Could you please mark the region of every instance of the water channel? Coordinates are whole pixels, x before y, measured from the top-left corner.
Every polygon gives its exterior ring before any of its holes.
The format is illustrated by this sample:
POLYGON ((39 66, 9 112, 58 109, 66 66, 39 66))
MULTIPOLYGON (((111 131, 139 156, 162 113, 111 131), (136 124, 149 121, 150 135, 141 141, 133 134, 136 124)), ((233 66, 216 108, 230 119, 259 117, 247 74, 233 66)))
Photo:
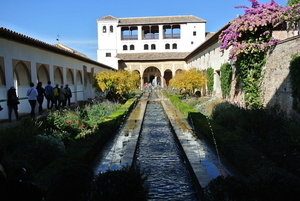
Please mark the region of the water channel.
POLYGON ((190 177, 184 161, 174 139, 174 136, 169 125, 161 104, 156 102, 148 102, 141 134, 139 141, 136 158, 136 164, 138 164, 145 173, 149 175, 147 183, 150 187, 150 191, 149 194, 152 200, 158 200, 198 200, 190 177))
MULTIPOLYGON (((93 166, 95 174, 109 170, 119 169, 125 165, 137 164, 148 176, 147 184, 149 187, 150 200, 199 200, 195 186, 195 178, 203 187, 212 179, 220 175, 219 169, 225 170, 217 156, 211 153, 204 143, 193 135, 188 131, 179 131, 181 136, 176 136, 174 129, 170 125, 170 113, 167 117, 162 104, 164 100, 157 99, 156 93, 150 93, 149 97, 140 100, 130 118, 123 124, 128 126, 122 127, 114 139, 110 141, 96 159, 93 166), (182 146, 188 147, 184 150, 191 156, 187 158, 185 153, 183 153, 182 146), (194 176, 188 167, 192 163, 194 176), (186 145, 181 145, 176 142, 179 142, 186 145)), ((175 115, 177 117, 177 113, 172 109, 175 115)), ((170 110, 166 112, 172 113, 170 110)))

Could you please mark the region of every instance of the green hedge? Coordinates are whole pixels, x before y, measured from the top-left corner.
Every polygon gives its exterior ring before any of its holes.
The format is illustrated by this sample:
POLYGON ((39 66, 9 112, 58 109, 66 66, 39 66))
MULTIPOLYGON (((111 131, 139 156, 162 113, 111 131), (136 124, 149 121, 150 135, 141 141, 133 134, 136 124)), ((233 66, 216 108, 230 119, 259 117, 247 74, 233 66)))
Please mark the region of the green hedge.
POLYGON ((173 105, 177 107, 180 111, 182 113, 192 121, 195 128, 198 132, 197 134, 199 135, 199 133, 207 137, 213 144, 216 139, 217 146, 219 151, 223 153, 226 157, 229 160, 246 176, 248 176, 261 167, 274 167, 275 163, 270 160, 262 153, 248 144, 239 136, 214 122, 213 120, 209 119, 204 115, 195 110, 192 106, 182 103, 180 99, 181 95, 170 95, 167 91, 163 91, 163 95, 170 99, 173 105))
POLYGON ((38 173, 35 177, 35 183, 39 185, 44 190, 48 189, 51 179, 60 171, 66 168, 79 165, 90 165, 96 156, 101 150, 108 140, 115 134, 125 117, 134 106, 137 99, 135 98, 128 100, 122 107, 106 118, 106 120, 100 124, 98 129, 92 134, 83 139, 78 140, 74 143, 68 147, 66 154, 58 158, 38 173))
POLYGON ((205 136, 212 142, 214 142, 213 136, 215 138, 219 151, 223 153, 226 157, 228 159, 246 176, 249 176, 253 171, 257 170, 257 168, 269 166, 270 167, 274 167, 275 165, 272 161, 268 159, 260 152, 256 149, 252 147, 247 143, 242 140, 241 137, 229 131, 223 127, 217 124, 213 121, 209 119, 209 124, 207 117, 202 114, 197 112, 198 113, 190 113, 189 118, 191 119, 196 130, 199 131, 197 134, 201 133, 205 136))
POLYGON ((169 95, 167 91, 163 90, 162 92, 165 97, 169 98, 169 99, 173 105, 177 107, 182 114, 184 114, 185 117, 188 117, 188 114, 191 112, 196 112, 198 111, 194 109, 193 106, 181 102, 180 97, 182 97, 182 95, 169 95))

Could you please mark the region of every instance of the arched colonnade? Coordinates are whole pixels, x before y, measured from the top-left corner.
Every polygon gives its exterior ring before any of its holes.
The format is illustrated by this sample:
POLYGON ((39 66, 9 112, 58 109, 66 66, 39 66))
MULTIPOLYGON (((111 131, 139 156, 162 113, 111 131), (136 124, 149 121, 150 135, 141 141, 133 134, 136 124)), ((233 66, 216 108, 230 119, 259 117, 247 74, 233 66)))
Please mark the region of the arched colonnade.
MULTIPOLYGON (((28 98, 26 93, 30 83, 33 82, 36 88, 37 82, 42 82, 44 88, 50 80, 53 87, 57 84, 65 86, 67 83, 71 89, 72 95, 71 102, 75 102, 83 100, 86 100, 87 97, 93 97, 93 93, 92 86, 94 70, 95 69, 91 68, 89 73, 86 66, 82 66, 82 69, 67 68, 67 67, 53 65, 38 63, 32 65, 32 63, 27 61, 20 60, 16 60, 12 59, 11 64, 11 68, 4 68, 5 64, 3 57, 0 57, 0 95, 1 93, 0 105, 5 108, 6 108, 7 95, 6 95, 11 86, 15 86, 17 95, 19 97, 20 103, 18 106, 19 112, 24 113, 28 113, 30 109, 27 100, 28 98)), ((7 113, 1 112, 2 119, 6 119, 7 113)), ((46 108, 46 99, 44 99, 43 108, 46 108)))
POLYGON ((148 64, 147 63, 141 64, 125 63, 126 66, 125 70, 133 71, 137 71, 139 73, 140 77, 140 86, 143 87, 147 85, 152 84, 152 86, 157 87, 168 88, 170 80, 179 72, 185 69, 185 64, 181 62, 177 63, 171 62, 173 63, 168 63, 159 62, 155 63, 148 64))

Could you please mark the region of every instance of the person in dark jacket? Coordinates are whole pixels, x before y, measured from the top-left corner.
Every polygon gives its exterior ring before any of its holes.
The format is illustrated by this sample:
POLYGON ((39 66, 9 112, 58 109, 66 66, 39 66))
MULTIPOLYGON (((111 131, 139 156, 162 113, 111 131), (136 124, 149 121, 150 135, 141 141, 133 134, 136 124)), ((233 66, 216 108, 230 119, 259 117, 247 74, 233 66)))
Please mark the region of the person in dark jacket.
POLYGON ((52 109, 53 107, 54 102, 53 91, 53 87, 51 85, 51 81, 48 81, 48 84, 45 88, 46 97, 47 101, 47 109, 52 109))
POLYGON ((44 96, 46 96, 45 90, 42 86, 42 82, 38 82, 37 86, 36 88, 38 92, 37 101, 39 105, 39 114, 42 114, 43 112, 43 108, 42 103, 43 105, 44 96))
POLYGON ((68 105, 69 108, 71 104, 70 100, 72 96, 72 92, 71 89, 70 89, 68 84, 66 84, 64 89, 66 90, 66 100, 64 101, 66 101, 65 105, 68 105))
POLYGON ((18 104, 20 103, 16 93, 16 90, 14 86, 13 86, 8 90, 7 95, 7 103, 9 115, 9 122, 11 122, 11 115, 13 109, 15 113, 15 115, 17 120, 19 120, 18 109, 18 104))

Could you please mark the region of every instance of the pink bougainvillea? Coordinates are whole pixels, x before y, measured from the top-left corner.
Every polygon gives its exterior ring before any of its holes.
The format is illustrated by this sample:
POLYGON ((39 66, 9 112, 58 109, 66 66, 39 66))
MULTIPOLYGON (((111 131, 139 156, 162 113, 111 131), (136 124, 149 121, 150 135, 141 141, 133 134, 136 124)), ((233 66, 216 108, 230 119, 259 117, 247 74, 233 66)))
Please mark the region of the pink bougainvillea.
POLYGON ((286 7, 285 11, 283 12, 281 17, 283 21, 294 23, 299 21, 300 19, 300 2, 299 2, 295 4, 292 4, 290 7, 286 7))
POLYGON ((230 59, 236 60, 238 55, 242 53, 253 53, 259 51, 264 51, 271 46, 277 43, 278 41, 272 37, 272 30, 279 25, 282 24, 282 13, 288 10, 287 8, 281 6, 272 0, 270 3, 262 4, 255 0, 247 0, 253 4, 251 8, 244 6, 238 6, 235 8, 245 8, 245 14, 240 16, 236 18, 231 21, 229 27, 220 34, 219 39, 221 43, 221 52, 231 47, 229 55, 230 59))

